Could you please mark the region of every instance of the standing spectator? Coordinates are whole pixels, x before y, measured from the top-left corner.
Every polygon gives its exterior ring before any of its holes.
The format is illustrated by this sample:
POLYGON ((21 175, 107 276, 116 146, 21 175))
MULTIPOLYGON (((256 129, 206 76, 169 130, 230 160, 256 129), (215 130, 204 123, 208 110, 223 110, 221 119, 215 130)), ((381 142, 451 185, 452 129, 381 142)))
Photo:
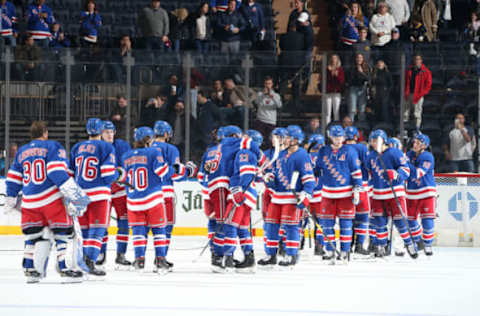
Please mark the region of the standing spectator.
POLYGON ((209 44, 213 33, 212 24, 212 19, 209 13, 209 6, 208 2, 202 2, 197 11, 189 16, 188 20, 188 24, 190 28, 192 36, 194 40, 194 45, 198 53, 207 53, 209 50, 209 44))
POLYGON ((221 80, 215 80, 213 83, 213 90, 210 95, 211 100, 218 106, 220 107, 224 107, 225 105, 223 102, 223 91, 224 93, 223 85, 221 80))
POLYGON ((426 37, 429 42, 435 41, 437 39, 438 23, 438 14, 436 6, 434 0, 422 0, 415 3, 417 13, 414 9, 414 14, 420 13, 422 19, 422 23, 426 30, 426 37))
POLYGON ((346 8, 346 12, 344 16, 341 21, 341 39, 343 55, 343 60, 346 61, 346 65, 347 69, 351 64, 350 62, 352 59, 352 48, 353 44, 359 40, 361 28, 368 28, 368 19, 363 15, 361 7, 358 2, 353 2, 346 8))
POLYGON ((373 103, 375 106, 375 111, 377 122, 392 123, 392 112, 390 109, 391 98, 390 95, 391 89, 393 85, 392 77, 384 61, 380 59, 377 62, 374 70, 372 76, 372 89, 373 103))
POLYGON ((35 0, 34 3, 29 5, 26 12, 27 28, 27 33, 33 36, 33 38, 39 47, 47 48, 49 44, 49 39, 51 36, 50 29, 50 25, 54 23, 55 21, 52 11, 49 6, 45 5, 45 0, 35 0))
POLYGON ((14 5, 10 2, 5 0, 0 0, 0 13, 1 23, 0 21, 1 40, 0 47, 6 44, 5 39, 8 43, 11 47, 16 47, 16 39, 18 36, 17 27, 17 23, 16 10, 14 5))
POLYGON ((221 52, 226 53, 237 54, 240 50, 240 33, 246 29, 246 25, 245 21, 240 13, 236 9, 236 0, 229 0, 228 5, 228 9, 225 13, 220 13, 217 24, 219 28, 221 45, 221 52))
POLYGON ((449 146, 444 144, 444 150, 446 158, 449 161, 451 172, 474 172, 474 164, 472 159, 476 146, 476 142, 473 130, 470 126, 465 127, 465 118, 462 113, 458 113, 456 116, 454 128, 449 132, 449 146))
POLYGON ((471 20, 466 29, 465 30, 466 39, 469 44, 469 54, 475 56, 477 56, 479 48, 480 42, 480 21, 478 18, 478 13, 474 11, 471 14, 471 20))
MULTIPOLYGON (((14 142, 12 142, 11 144, 10 142, 8 161, 10 165, 12 165, 14 161, 16 154, 18 150, 18 144, 14 142)), ((0 176, 5 177, 6 174, 8 174, 8 169, 5 169, 6 165, 5 167, 6 162, 5 159, 6 157, 2 154, 1 158, 0 159, 0 176)))
POLYGON ((401 66, 401 58, 402 54, 406 54, 406 47, 404 42, 400 40, 400 32, 398 28, 394 28, 392 31, 392 40, 385 46, 384 55, 384 59, 388 66, 390 71, 395 75, 399 74, 401 66))
MULTIPOLYGON (((126 121, 127 107, 129 106, 128 101, 124 95, 117 95, 117 104, 113 106, 112 110, 109 116, 111 121, 114 123, 117 132, 118 138, 126 139, 127 132, 126 127, 126 121)), ((136 126, 136 115, 135 108, 131 106, 131 126, 136 126)))
POLYGON ((164 91, 163 90, 163 94, 167 96, 168 100, 168 104, 173 106, 177 104, 177 101, 181 100, 183 103, 184 97, 184 87, 176 74, 171 74, 169 78, 169 82, 164 91))
POLYGON ((160 0, 152 0, 150 6, 147 6, 140 11, 138 18, 138 24, 144 38, 146 49, 153 49, 164 50, 169 40, 168 35, 170 31, 169 28, 169 20, 167 12, 162 8, 160 6, 160 0))
POLYGON ((137 125, 146 126, 154 126, 155 122, 159 120, 167 120, 167 112, 168 106, 167 101, 167 97, 163 95, 159 95, 149 99, 145 105, 141 108, 140 123, 137 125))
POLYGON ((54 48, 58 51, 62 48, 66 48, 71 46, 71 44, 69 40, 65 37, 65 33, 61 30, 60 25, 59 23, 55 23, 52 25, 51 32, 52 35, 49 46, 52 48, 54 48))
POLYGON ((294 4, 295 8, 295 9, 290 13, 288 21, 287 30, 292 28, 291 27, 295 24, 297 30, 299 30, 301 26, 299 23, 298 18, 300 17, 301 13, 306 13, 308 16, 308 20, 311 24, 309 11, 305 8, 305 0, 295 0, 294 4))
POLYGON ((394 18, 396 27, 403 31, 406 28, 404 28, 409 20, 410 16, 410 8, 408 3, 407 0, 386 0, 386 3, 390 9, 390 12, 393 17, 394 18))
POLYGON ((340 57, 334 53, 330 58, 328 63, 327 70, 326 99, 326 125, 330 124, 332 113, 333 111, 333 120, 337 122, 340 118, 340 114, 341 94, 342 93, 345 81, 344 71, 341 65, 340 57))
POLYGON ((256 0, 244 0, 242 4, 239 9, 247 23, 245 34, 248 39, 251 43, 251 47, 254 47, 257 41, 262 40, 264 35, 266 31, 263 11, 261 6, 254 1, 256 0))
POLYGON ((367 92, 368 86, 370 79, 370 69, 367 62, 362 54, 356 54, 355 57, 355 64, 347 77, 348 88, 348 96, 349 114, 352 121, 354 121, 356 113, 358 115, 358 120, 365 120, 365 112, 367 100, 367 92))
POLYGON ((371 41, 367 39, 368 33, 368 29, 365 27, 361 27, 360 30, 360 35, 358 41, 353 44, 353 52, 354 56, 360 53, 361 54, 363 55, 367 62, 370 66, 372 65, 372 61, 371 54, 372 46, 371 41))
POLYGON ((424 96, 430 92, 432 83, 432 76, 430 71, 423 63, 422 55, 416 54, 413 59, 413 65, 411 65, 407 71, 405 78, 405 97, 406 103, 404 117, 404 121, 409 121, 411 108, 413 107, 413 113, 415 120, 415 124, 418 129, 421 125, 424 96))
POLYGON ((43 65, 40 63, 42 58, 42 52, 41 48, 37 46, 32 35, 27 35, 24 45, 16 47, 15 51, 16 67, 18 79, 22 81, 26 80, 31 81, 36 81, 40 80, 43 70, 43 65))
POLYGON ((303 75, 304 81, 303 92, 305 93, 308 87, 310 75, 310 69, 311 59, 313 51, 314 39, 314 32, 308 15, 306 12, 302 12, 298 18, 298 22, 297 31, 301 32, 304 36, 304 64, 303 62, 304 68, 303 75))
POLYGON ((315 118, 310 119, 307 125, 304 130, 305 135, 305 139, 309 139, 309 137, 313 134, 322 134, 321 128, 320 125, 320 119, 317 117, 313 117, 315 118))
POLYGON ((202 134, 201 138, 204 145, 208 145, 210 136, 213 130, 219 127, 223 122, 222 108, 220 108, 214 103, 209 99, 204 91, 200 90, 197 96, 197 102, 199 106, 199 124, 200 130, 202 134))
POLYGON ((174 49, 175 52, 180 52, 181 47, 184 46, 184 42, 189 39, 189 34, 188 25, 186 21, 188 14, 188 10, 184 8, 180 8, 168 13, 169 19, 169 29, 170 31, 168 37, 171 43, 170 49, 174 49))
POLYGON ((126 82, 126 70, 123 64, 123 58, 129 54, 127 53, 132 53, 131 40, 128 35, 122 35, 120 41, 120 47, 115 49, 111 50, 110 62, 111 74, 115 82, 126 82))
POLYGON ((291 80, 295 75, 295 78, 292 83, 293 87, 292 88, 293 99, 298 100, 299 82, 297 74, 298 71, 304 63, 304 55, 303 51, 305 46, 305 38, 304 34, 296 31, 296 25, 292 23, 287 33, 280 35, 279 45, 281 52, 279 57, 280 75, 279 73, 280 81, 280 92, 282 93, 287 90, 288 80, 291 80))
POLYGON ((100 28, 102 24, 102 20, 100 15, 97 10, 96 4, 93 0, 89 0, 85 6, 85 11, 81 12, 80 17, 80 42, 82 47, 88 47, 95 46, 97 42, 98 38, 98 33, 100 28))
POLYGON ((226 78, 224 82, 224 88, 225 88, 223 96, 225 107, 231 109, 228 111, 226 111, 226 116, 231 124, 242 125, 243 120, 244 118, 245 108, 247 105, 247 98, 250 98, 252 90, 249 88, 249 94, 250 95, 246 96, 244 87, 237 86, 232 78, 226 78))
POLYGON ((272 77, 268 76, 264 79, 264 87, 263 91, 258 92, 255 101, 257 108, 257 113, 255 123, 254 122, 255 129, 259 131, 263 135, 268 136, 273 130, 277 124, 277 110, 282 107, 282 101, 280 95, 274 91, 274 85, 272 77))
POLYGON ((376 59, 383 58, 381 51, 384 46, 391 40, 391 33, 395 26, 395 21, 392 15, 388 13, 388 9, 385 2, 379 2, 377 6, 377 14, 373 15, 370 24, 370 28, 372 43, 377 50, 375 54, 376 59))

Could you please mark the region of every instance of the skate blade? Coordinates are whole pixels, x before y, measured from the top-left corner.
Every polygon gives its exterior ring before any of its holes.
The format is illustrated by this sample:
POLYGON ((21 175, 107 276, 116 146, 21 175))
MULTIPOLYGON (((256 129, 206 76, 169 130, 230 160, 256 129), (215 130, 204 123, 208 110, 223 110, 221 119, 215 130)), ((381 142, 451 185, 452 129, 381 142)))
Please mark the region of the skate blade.
POLYGON ((132 270, 132 266, 130 265, 122 265, 116 264, 114 268, 115 271, 128 271, 132 270))
POLYGON ((107 276, 99 276, 88 274, 87 277, 86 281, 92 282, 105 281, 106 277, 107 276))
POLYGON ((296 266, 292 265, 286 266, 280 266, 279 264, 279 270, 282 271, 290 271, 294 270, 294 267, 296 266))
POLYGON ((269 264, 271 265, 258 265, 258 269, 261 270, 267 271, 271 271, 276 269, 277 265, 269 264))
POLYGON ((163 276, 168 274, 169 273, 168 269, 158 269, 158 271, 156 272, 159 276, 163 276))
POLYGON ((76 278, 68 277, 63 277, 61 283, 63 284, 67 284, 82 283, 84 281, 83 276, 81 277, 76 278))
POLYGON ((223 268, 218 267, 214 266, 212 266, 211 269, 213 273, 224 274, 225 274, 225 269, 223 268))
POLYGON ((241 269, 237 268, 235 271, 236 273, 243 274, 255 274, 256 272, 256 268, 254 267, 250 267, 252 268, 239 268, 241 269))
POLYGON ((42 278, 31 277, 27 277, 26 279, 26 283, 28 284, 32 284, 39 283, 41 279, 42 278))

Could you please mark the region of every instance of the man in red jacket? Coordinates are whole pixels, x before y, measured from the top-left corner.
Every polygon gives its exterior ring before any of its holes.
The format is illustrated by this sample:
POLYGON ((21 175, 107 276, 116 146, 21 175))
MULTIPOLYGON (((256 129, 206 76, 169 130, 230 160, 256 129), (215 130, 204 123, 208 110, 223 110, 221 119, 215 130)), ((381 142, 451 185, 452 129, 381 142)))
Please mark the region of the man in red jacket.
POLYGON ((405 92, 405 97, 406 103, 404 117, 404 121, 409 121, 410 117, 410 110, 412 106, 417 129, 420 128, 422 116, 422 108, 425 94, 426 95, 430 92, 432 83, 432 76, 430 71, 423 63, 422 55, 416 54, 413 59, 413 65, 410 66, 406 73, 405 92))

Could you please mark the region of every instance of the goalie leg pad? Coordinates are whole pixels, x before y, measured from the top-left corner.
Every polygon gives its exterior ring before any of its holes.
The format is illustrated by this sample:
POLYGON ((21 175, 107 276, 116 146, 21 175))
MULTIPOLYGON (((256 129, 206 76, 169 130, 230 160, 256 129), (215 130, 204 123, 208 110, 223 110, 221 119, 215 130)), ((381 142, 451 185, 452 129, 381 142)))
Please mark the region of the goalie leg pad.
POLYGON ((52 231, 54 235, 53 237, 54 237, 56 247, 57 255, 57 263, 59 271, 67 269, 65 261, 65 257, 67 245, 68 240, 72 238, 73 234, 73 227, 70 227, 66 228, 53 228, 52 231))
POLYGON ((39 226, 34 226, 36 227, 31 227, 23 228, 22 231, 24 235, 25 240, 24 255, 23 264, 23 268, 27 269, 34 268, 34 261, 35 245, 38 241, 42 240, 43 232, 43 227, 39 226))

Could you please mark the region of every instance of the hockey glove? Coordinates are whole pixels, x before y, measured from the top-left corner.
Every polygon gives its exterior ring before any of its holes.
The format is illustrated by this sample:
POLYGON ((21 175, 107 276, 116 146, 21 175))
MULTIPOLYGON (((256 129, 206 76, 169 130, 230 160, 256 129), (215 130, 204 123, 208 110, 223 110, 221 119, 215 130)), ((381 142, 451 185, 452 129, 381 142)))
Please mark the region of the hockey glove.
POLYGON ((7 214, 8 214, 15 211, 16 210, 20 211, 18 207, 17 206, 17 197, 13 197, 7 196, 5 198, 5 204, 4 213, 7 214))
POLYGON ((388 169, 387 171, 387 175, 390 180, 393 181, 398 179, 399 175, 397 171, 393 169, 388 169))
POLYGON ((72 178, 70 178, 59 187, 61 193, 65 199, 65 203, 67 206, 67 212, 71 215, 82 216, 91 200, 72 178))
POLYGON ((118 173, 118 177, 116 181, 120 183, 125 183, 126 179, 126 173, 124 169, 120 167, 117 167, 116 169, 118 173))
POLYGON ((269 172, 270 173, 266 173, 262 178, 262 179, 265 183, 269 183, 273 181, 275 177, 273 173, 269 172))
POLYGON ((175 173, 175 175, 180 176, 184 176, 186 171, 185 165, 184 165, 181 163, 175 163, 173 166, 175 173))
POLYGON ((359 186, 355 186, 353 189, 353 197, 352 201, 355 206, 359 204, 360 200, 360 192, 362 191, 362 187, 359 186))
POLYGON ((194 162, 190 161, 188 161, 185 166, 187 171, 188 171, 188 177, 191 178, 196 177, 198 171, 198 167, 197 166, 194 162))
POLYGON ((235 205, 238 207, 242 205, 245 199, 245 197, 241 187, 233 187, 231 191, 235 205))
POLYGON ((306 192, 303 191, 298 195, 297 200, 297 207, 302 210, 309 206, 309 202, 308 195, 306 192))

